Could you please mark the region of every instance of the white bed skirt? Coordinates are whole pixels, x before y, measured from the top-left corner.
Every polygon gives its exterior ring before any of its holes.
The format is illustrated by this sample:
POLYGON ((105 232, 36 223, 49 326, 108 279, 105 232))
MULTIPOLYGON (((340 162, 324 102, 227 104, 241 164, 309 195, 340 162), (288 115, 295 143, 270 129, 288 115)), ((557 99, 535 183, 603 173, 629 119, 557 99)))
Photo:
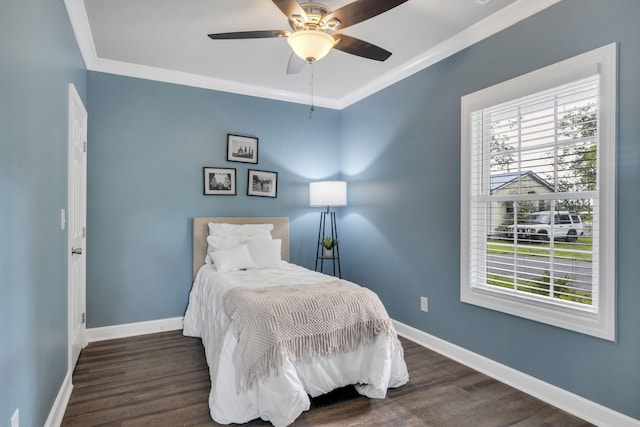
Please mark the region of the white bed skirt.
MULTIPOLYGON (((222 424, 244 423, 257 418, 269 421, 276 427, 287 426, 310 407, 310 398, 321 395, 343 386, 354 384, 359 393, 370 398, 384 398, 388 388, 401 386, 409 380, 401 344, 384 334, 379 335, 375 341, 352 352, 340 353, 329 358, 319 357, 311 361, 286 362, 279 372, 273 373, 244 392, 238 393, 236 389, 236 373, 232 355, 237 341, 228 327, 228 322, 220 303, 220 297, 228 287, 240 283, 244 286, 253 286, 254 278, 248 277, 247 272, 227 273, 216 273, 210 266, 206 265, 201 268, 196 277, 184 321, 184 335, 202 338, 208 363, 212 386, 209 398, 210 414, 215 421, 222 424), (224 286, 220 286, 220 280, 227 281, 224 286)), ((284 271, 286 279, 280 284, 310 283, 335 279, 285 262, 281 270, 262 270, 257 275, 256 280, 273 287, 284 271)))

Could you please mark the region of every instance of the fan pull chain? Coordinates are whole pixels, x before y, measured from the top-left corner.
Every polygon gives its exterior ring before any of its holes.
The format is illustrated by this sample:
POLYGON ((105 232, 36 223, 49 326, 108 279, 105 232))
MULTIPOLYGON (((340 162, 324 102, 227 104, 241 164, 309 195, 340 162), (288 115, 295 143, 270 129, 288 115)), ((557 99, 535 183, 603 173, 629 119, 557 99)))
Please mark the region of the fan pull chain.
POLYGON ((314 81, 313 62, 315 61, 310 61, 310 105, 309 120, 312 120, 312 115, 315 109, 314 104, 314 81))

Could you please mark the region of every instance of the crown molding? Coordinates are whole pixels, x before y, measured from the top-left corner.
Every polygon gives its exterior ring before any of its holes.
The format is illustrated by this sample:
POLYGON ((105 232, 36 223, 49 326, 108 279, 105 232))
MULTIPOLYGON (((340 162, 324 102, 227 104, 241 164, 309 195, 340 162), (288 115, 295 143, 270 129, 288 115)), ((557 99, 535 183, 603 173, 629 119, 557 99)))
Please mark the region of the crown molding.
MULTIPOLYGON (((227 80, 161 68, 97 58, 91 61, 92 66, 87 66, 88 70, 155 81, 220 91, 249 96, 302 104, 309 104, 309 95, 227 80)), ((314 96, 314 106, 334 109, 340 109, 337 100, 318 96, 314 96)))
MULTIPOLYGON (((316 96, 313 102, 316 106, 333 109, 341 110, 472 45, 493 35, 563 0, 518 0, 414 58, 338 99, 316 96)), ((183 72, 111 60, 98 57, 83 0, 64 0, 71 23, 85 66, 88 70, 176 84, 302 104, 308 104, 308 94, 289 91, 254 85, 183 72)))
POLYGON ((79 49, 85 65, 85 68, 90 69, 93 63, 97 58, 97 54, 94 41, 91 33, 90 26, 83 0, 64 0, 64 2, 79 49))
POLYGON ((447 58, 541 11, 563 0, 519 0, 478 22, 396 68, 350 93, 338 101, 339 109, 345 108, 391 85, 447 58))

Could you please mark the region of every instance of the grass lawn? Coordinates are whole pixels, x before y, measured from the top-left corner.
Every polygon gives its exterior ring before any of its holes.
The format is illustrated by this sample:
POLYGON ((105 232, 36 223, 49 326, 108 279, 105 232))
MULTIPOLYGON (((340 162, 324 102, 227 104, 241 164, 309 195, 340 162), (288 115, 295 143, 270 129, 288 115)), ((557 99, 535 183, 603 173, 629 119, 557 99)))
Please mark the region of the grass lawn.
MULTIPOLYGON (((575 302, 587 305, 592 305, 592 292, 573 288, 570 281, 559 279, 554 285, 554 290, 553 297, 558 299, 575 302)), ((549 276, 542 276, 536 280, 527 280, 521 279, 517 281, 516 289, 519 291, 542 295, 546 296, 550 296, 549 276)), ((510 289, 514 289, 514 278, 500 275, 487 275, 487 284, 506 288, 510 289)))
MULTIPOLYGON (((517 245, 514 245, 514 241, 509 239, 487 238, 487 254, 513 254, 516 249, 518 255, 549 257, 551 252, 551 242, 533 242, 522 240, 517 241, 517 245)), ((592 237, 579 237, 577 243, 571 243, 560 241, 553 241, 553 255, 556 257, 588 261, 592 261, 592 249, 593 251, 592 237)))

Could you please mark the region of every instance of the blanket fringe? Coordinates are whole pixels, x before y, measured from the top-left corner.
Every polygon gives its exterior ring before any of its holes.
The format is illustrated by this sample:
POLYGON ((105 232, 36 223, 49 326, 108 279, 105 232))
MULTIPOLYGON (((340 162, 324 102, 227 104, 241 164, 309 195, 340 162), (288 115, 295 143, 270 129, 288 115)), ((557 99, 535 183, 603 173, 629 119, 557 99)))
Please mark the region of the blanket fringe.
POLYGON ((264 379, 272 372, 281 373, 281 369, 286 359, 291 361, 312 360, 318 357, 327 357, 342 353, 347 353, 357 350, 361 344, 367 345, 373 343, 379 334, 383 331, 395 343, 397 336, 390 320, 376 320, 364 323, 358 323, 342 329, 314 335, 297 337, 274 345, 260 358, 254 364, 247 366, 240 359, 235 359, 237 372, 245 372, 236 377, 238 391, 243 392, 255 385, 260 379, 264 379))
POLYGON ((392 341, 392 350, 397 345, 401 347, 391 320, 386 313, 382 304, 374 293, 356 285, 358 290, 340 283, 337 288, 329 288, 332 293, 319 296, 316 284, 315 295, 305 295, 303 300, 299 295, 293 297, 285 293, 281 295, 277 288, 259 289, 236 288, 228 293, 234 294, 225 296, 225 304, 233 300, 227 308, 233 330, 238 340, 234 354, 234 362, 236 370, 236 389, 238 393, 245 391, 274 372, 279 374, 286 360, 297 361, 331 356, 356 350, 359 346, 373 343, 382 332, 392 341), (300 326, 303 330, 306 325, 304 320, 307 313, 316 313, 329 314, 332 319, 344 317, 340 323, 328 323, 332 326, 320 332, 314 331, 302 334, 295 327, 300 326), (287 324, 289 335, 277 329, 279 325, 278 320, 284 316, 301 324, 287 324), (265 302, 265 293, 272 293, 279 296, 273 304, 265 302), (301 303, 307 311, 299 312, 289 308, 297 302, 297 311, 301 303), (343 309, 331 311, 336 304, 343 309), (245 299, 247 293, 252 296, 245 299), (273 336, 265 336, 272 332, 273 336))

